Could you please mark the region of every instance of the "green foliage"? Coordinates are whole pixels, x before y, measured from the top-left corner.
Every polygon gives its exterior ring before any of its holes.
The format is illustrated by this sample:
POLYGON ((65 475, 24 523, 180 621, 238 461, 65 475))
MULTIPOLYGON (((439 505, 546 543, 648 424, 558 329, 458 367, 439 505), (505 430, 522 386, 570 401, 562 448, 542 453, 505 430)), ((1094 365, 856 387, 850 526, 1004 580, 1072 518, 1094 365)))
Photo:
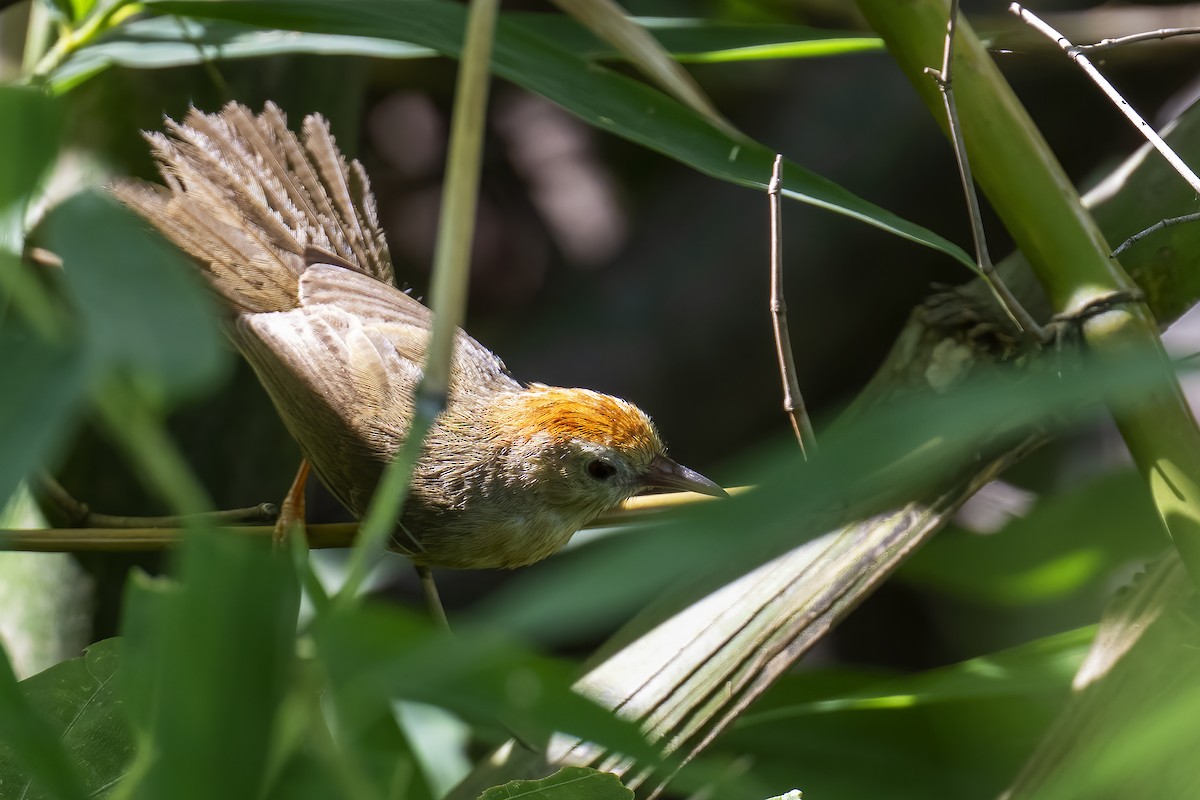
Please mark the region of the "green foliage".
POLYGON ((978 535, 956 530, 947 531, 905 565, 901 576, 957 597, 1017 608, 1067 598, 1106 579, 1123 564, 1150 559, 1167 545, 1150 499, 1138 475, 1131 471, 1108 474, 1073 490, 1042 499, 1028 515, 1013 520, 999 535, 978 535))
POLYGON ((480 795, 479 800, 517 800, 523 798, 530 800, 632 800, 634 793, 623 786, 614 775, 582 767, 567 767, 541 780, 512 781, 502 786, 493 787, 480 795))
MULTIPOLYGON (((0 746, 0 797, 24 797, 28 800, 49 797, 79 797, 96 794, 112 787, 126 772, 134 753, 134 739, 120 704, 117 675, 121 652, 120 640, 108 639, 89 647, 83 656, 65 661, 21 683, 21 690, 31 708, 43 718, 36 724, 48 724, 57 736, 56 746, 43 745, 45 752, 35 753, 22 750, 19 745, 36 745, 38 734, 25 731, 7 733, 4 738, 9 747, 0 746), (43 759, 63 757, 54 764, 38 763, 39 754, 43 759), (66 788, 70 782, 78 783, 74 788, 66 788)), ((10 708, 2 715, 7 719, 17 719, 21 715, 10 708)))
MULTIPOLYGON (((55 684, 66 669, 62 669, 49 678, 35 682, 32 678, 18 686, 5 653, 0 649, 0 748, 0 788, 6 797, 44 797, 59 800, 82 800, 86 795, 77 764, 72 761, 65 746, 74 726, 73 705, 84 711, 87 704, 55 684), (58 715, 58 719, 47 719, 43 714, 58 715)), ((89 675, 87 679, 92 695, 100 685, 89 675)), ((94 709, 88 720, 94 718, 94 709)))
MULTIPOLYGON (((764 190, 775 153, 746 137, 733 137, 679 102, 652 87, 599 66, 540 33, 519 19, 502 19, 497 27, 492 66, 495 74, 555 102, 592 125, 669 156, 705 174, 741 185, 764 190)), ((236 0, 220 3, 154 0, 147 6, 159 11, 273 29, 282 28, 313 34, 363 37, 369 40, 392 40, 458 57, 465 9, 453 4, 415 0, 398 4, 382 0, 236 0)), ((790 162, 785 165, 784 195, 854 218, 895 234, 943 251, 973 269, 973 261, 955 244, 857 196, 822 177, 790 162)), ((367 51, 389 56, 413 57, 411 47, 372 46, 367 51)), ((179 38, 181 47, 196 48, 183 33, 179 38)), ((302 52, 306 39, 296 39, 294 52, 302 52)), ((84 65, 83 73, 95 72, 96 63, 84 65)), ((79 73, 69 74, 65 82, 73 85, 79 73)), ((314 45, 328 46, 327 40, 311 40, 314 45)))
POLYGON ((0 395, 0 420, 6 432, 0 440, 0 498, 10 498, 21 480, 33 469, 48 460, 72 432, 87 381, 85 363, 80 354, 64 347, 47 343, 25 332, 0 328, 0 369, 6 377, 6 388, 0 395))
MULTIPOLYGON (((757 491, 601 542, 514 580, 479 607, 458 616, 453 638, 409 611, 376 604, 330 605, 307 560, 193 522, 166 579, 135 573, 126 586, 119 635, 18 684, 0 652, 0 798, 432 799, 444 796, 474 758, 464 731, 488 744, 513 737, 539 748, 557 734, 589 741, 672 775, 676 766, 633 725, 573 690, 579 664, 543 655, 533 643, 576 642, 649 607, 635 625, 651 626, 665 614, 652 603, 669 587, 678 606, 807 541, 832 553, 855 543, 820 538, 842 523, 887 511, 954 485, 977 461, 1037 431, 1058 431, 1096 417, 1099 396, 1121 411, 1164 389, 1164 377, 1138 355, 1079 364, 1067 355, 974 377, 943 396, 908 398, 828 432, 817 464, 804 464, 790 444, 776 443, 748 456, 757 491), (307 591, 312 614, 299 613, 307 591)), ((65 0, 55 3, 64 33, 36 76, 58 100, 31 88, 0 87, 0 152, 15 154, 0 173, 0 500, 36 468, 53 462, 91 404, 151 488, 178 511, 204 507, 204 493, 163 430, 164 412, 220 382, 227 364, 208 297, 184 259, 104 195, 86 190, 53 207, 34 229, 32 241, 62 257, 62 273, 29 269, 26 216, 57 153, 65 109, 81 114, 85 81, 117 66, 137 70, 199 64, 214 72, 234 59, 354 54, 393 62, 459 55, 464 8, 454 3, 380 0, 148 0, 149 17, 125 19, 119 1, 65 0)), ((786 676, 722 738, 713 757, 681 772, 679 785, 731 797, 749 797, 744 786, 804 787, 810 797, 992 797, 1007 786, 1053 718, 1096 630, 1088 626, 916 675, 881 675, 844 668, 786 676)), ((977 602, 1023 608, 1098 588, 1123 565, 1163 546, 1143 485, 1122 474, 1045 501, 996 537, 948 535, 904 568, 908 582, 977 602)), ((614 53, 575 23, 559 16, 510 13, 500 19, 493 62, 494 74, 553 101, 589 124, 733 185, 763 189, 774 151, 720 127, 654 88, 598 63, 614 53)), ((733 24, 720 20, 641 20, 679 60, 728 62, 839 54, 878 49, 875 37, 775 24, 733 24)), ((970 262, 956 245, 789 161, 784 193, 970 262)), ((1200 701, 1191 689, 1165 701, 1114 737, 1116 752, 1096 772, 1115 781, 1154 747, 1188 740, 1200 701)), ((544 778, 493 785, 478 798, 632 798, 614 775, 568 767, 544 778)), ((818 598, 833 582, 807 575, 787 590, 818 598)), ((644 675, 645 684, 675 679, 704 686, 700 669, 695 675, 644 675)), ((1085 767, 1072 766, 1058 784, 1089 785, 1085 767)), ((704 696, 715 705, 733 683, 704 696)))
POLYGON ((939 796, 990 799, 1001 792, 1055 711, 1095 632, 1089 628, 1039 640, 1017 648, 927 672, 892 678, 846 671, 804 673, 785 677, 738 723, 718 749, 718 753, 756 752, 756 773, 780 786, 800 776, 808 796, 916 798, 939 796))
POLYGON ((94 373, 101 376, 112 373, 135 374, 157 395, 177 399, 212 385, 226 364, 226 352, 216 327, 217 310, 189 261, 114 199, 91 191, 78 194, 52 210, 38 230, 39 240, 62 258, 67 287, 79 313, 80 337, 94 373))

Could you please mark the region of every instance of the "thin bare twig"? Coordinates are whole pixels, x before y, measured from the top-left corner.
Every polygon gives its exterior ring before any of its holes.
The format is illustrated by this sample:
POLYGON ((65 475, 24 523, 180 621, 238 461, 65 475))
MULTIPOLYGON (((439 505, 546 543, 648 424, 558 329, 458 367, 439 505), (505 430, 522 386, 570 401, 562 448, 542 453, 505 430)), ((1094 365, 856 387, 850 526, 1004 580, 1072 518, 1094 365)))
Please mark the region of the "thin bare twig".
POLYGON ((782 154, 777 154, 768 188, 771 230, 771 299, 770 304, 776 348, 783 386, 783 407, 790 421, 805 459, 818 451, 815 436, 799 387, 786 314, 786 305, 783 288, 781 200, 782 174, 782 154))
POLYGON ((1142 239, 1158 231, 1177 224, 1200 221, 1200 212, 1189 214, 1162 220, 1135 234, 1127 239, 1113 251, 1112 256, 1116 257, 1131 246, 1142 239))
POLYGON ((1078 46, 1074 45, 1058 31, 1015 1, 1009 8, 1010 12, 1058 45, 1112 101, 1116 106, 1199 195, 1200 193, 1200 178, 1191 169, 1165 142, 1158 134, 1130 105, 1096 68, 1078 46))
POLYGON ((968 209, 978 265, 982 276, 996 299, 1019 329, 1039 342, 1046 339, 1046 333, 1015 297, 996 271, 987 247, 979 203, 962 132, 952 85, 954 46, 958 17, 958 0, 952 0, 950 8, 940 70, 927 67, 925 72, 933 77, 942 96, 947 118, 947 124, 968 209))
POLYGON ((1200 34, 1200 26, 1193 26, 1189 27, 1183 27, 1161 28, 1157 30, 1137 33, 1124 36, 1104 39, 1095 43, 1074 45, 1076 51, 1096 52, 1111 49, 1130 44, 1154 40, 1160 40, 1179 36, 1200 34))
POLYGON ((34 478, 34 485, 37 495, 54 505, 64 518, 65 523, 72 528, 111 529, 144 528, 182 528, 186 520, 203 519, 217 525, 254 525, 272 522, 278 515, 278 509, 273 503, 262 503, 251 507, 208 512, 185 518, 177 515, 163 516, 129 516, 104 514, 92 511, 88 505, 77 500, 49 474, 41 473, 34 478))

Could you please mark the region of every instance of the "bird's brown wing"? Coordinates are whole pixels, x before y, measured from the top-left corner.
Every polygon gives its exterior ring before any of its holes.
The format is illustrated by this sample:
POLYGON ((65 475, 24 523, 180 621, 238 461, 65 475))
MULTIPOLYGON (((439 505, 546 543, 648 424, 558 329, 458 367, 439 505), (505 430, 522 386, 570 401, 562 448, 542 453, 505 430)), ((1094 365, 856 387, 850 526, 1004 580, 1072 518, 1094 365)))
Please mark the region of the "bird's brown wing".
MULTIPOLYGON (((360 513, 374 483, 377 465, 393 456, 403 440, 414 411, 415 386, 420 382, 429 334, 430 310, 408 295, 365 275, 335 266, 310 264, 299 282, 299 307, 287 311, 242 315, 237 322, 232 337, 267 389, 289 429, 327 483, 347 506, 360 513)), ((520 389, 496 356, 461 330, 456 349, 451 402, 463 386, 470 386, 472 396, 520 389)))
MULTIPOLYGON (((386 399, 398 392, 411 395, 420 379, 430 333, 432 315, 429 309, 406 293, 351 271, 321 264, 313 264, 305 271, 300 283, 301 306, 306 309, 336 308, 348 313, 361 322, 365 337, 357 346, 363 352, 359 362, 371 364, 392 377, 392 388, 380 396, 386 399)), ((459 330, 455 355, 454 384, 471 386, 474 392, 510 391, 519 388, 519 384, 509 375, 502 361, 493 353, 463 331, 459 330)))

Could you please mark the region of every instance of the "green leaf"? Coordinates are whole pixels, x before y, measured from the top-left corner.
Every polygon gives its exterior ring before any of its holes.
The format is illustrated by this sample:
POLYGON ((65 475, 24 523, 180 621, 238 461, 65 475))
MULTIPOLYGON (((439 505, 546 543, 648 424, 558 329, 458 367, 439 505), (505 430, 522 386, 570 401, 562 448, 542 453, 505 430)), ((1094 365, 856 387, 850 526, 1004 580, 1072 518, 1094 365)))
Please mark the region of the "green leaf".
POLYGON ((1042 498, 1026 517, 1015 519, 998 533, 982 535, 956 530, 944 531, 901 568, 901 577, 952 595, 1003 606, 1016 606, 1055 601, 1102 582, 1128 562, 1152 557, 1169 545, 1142 478, 1130 469, 1098 478, 1090 483, 1058 495, 1042 498))
MULTIPOLYGON (((877 37, 860 33, 782 24, 736 23, 696 18, 632 17, 633 21, 650 31, 674 58, 682 62, 713 63, 830 56, 883 50, 883 42, 877 37)), ((558 43, 561 47, 591 59, 620 57, 618 52, 570 20, 560 15, 517 12, 506 16, 558 43)))
POLYGON ((128 670, 121 688, 135 722, 152 749, 138 788, 138 797, 207 800, 257 797, 262 789, 279 708, 294 673, 295 628, 300 598, 289 559, 271 551, 269 544, 215 531, 189 535, 183 549, 178 587, 152 590, 143 585, 128 592, 123 622, 128 670))
POLYGON ((392 700, 405 699, 440 706, 484 725, 511 727, 529 741, 542 741, 557 732, 574 735, 650 761, 655 756, 635 728, 571 690, 575 670, 569 665, 529 653, 504 637, 464 628, 450 637, 428 621, 402 609, 368 606, 324 615, 315 622, 312 631, 320 659, 325 664, 339 715, 339 726, 347 737, 369 728, 382 716, 390 717, 392 700))
MULTIPOLYGON (((774 152, 748 138, 732 136, 658 90, 593 63, 513 19, 504 18, 497 26, 492 66, 494 73, 553 101, 590 124, 668 156, 712 177, 764 191, 771 173, 774 152)), ((146 4, 151 10, 306 32, 392 39, 430 48, 455 58, 460 51, 465 9, 461 5, 423 0, 229 0, 217 3, 194 0, 152 0, 146 4)), ((829 180, 788 161, 784 168, 784 195, 850 217, 943 252, 974 270, 974 262, 962 249, 938 235, 858 197, 829 180)))
POLYGON ((1018 698, 1066 692, 1096 633, 1095 625, 1032 641, 1020 646, 952 665, 899 678, 873 682, 847 691, 843 687, 819 685, 819 679, 800 675, 793 681, 789 679, 765 701, 736 723, 739 728, 833 712, 901 709, 930 704, 996 698, 1018 698), (789 700, 789 692, 798 693, 789 700))
POLYGON ((4 170, 0 170, 0 245, 9 252, 19 254, 24 210, 37 183, 56 155, 62 119, 62 104, 34 89, 0 85, 0 117, 6 121, 0 128, 0 152, 7 154, 4 170))
POLYGON ((151 17, 123 23, 93 43, 78 50, 52 75, 51 84, 55 92, 68 91, 111 66, 121 66, 136 69, 154 69, 190 65, 210 61, 264 57, 294 53, 321 55, 351 55, 395 59, 430 58, 439 54, 434 50, 397 40, 268 29, 240 23, 172 17, 151 17))
POLYGON ((39 334, 48 340, 54 338, 61 327, 57 310, 41 282, 19 259, 24 249, 26 209, 37 190, 39 180, 51 164, 57 152, 62 120, 62 104, 33 89, 0 86, 0 143, 0 151, 10 155, 0 173, 0 305, 12 304, 39 334))
POLYGON ((227 353, 216 327, 217 312, 194 266, 175 248, 145 226, 142 221, 110 197, 85 191, 53 209, 39 228, 39 239, 63 259, 66 279, 85 329, 84 337, 93 369, 100 375, 114 370, 132 372, 142 383, 169 397, 186 396, 213 382, 223 372, 227 353))
POLYGON ((87 795, 77 768, 68 757, 66 749, 55 729, 17 683, 6 654, 0 646, 0 790, 4 797, 55 798, 62 800, 83 800, 87 795))
POLYGON ((517 780, 488 789, 480 795, 479 800, 632 800, 634 793, 623 785, 615 775, 583 767, 565 767, 548 777, 537 780, 517 780))
POLYGON ((778 786, 801 786, 810 797, 886 797, 901 800, 935 797, 994 798, 1009 780, 1056 712, 1095 634, 1094 626, 1067 632, 957 664, 901 677, 884 677, 848 670, 803 672, 780 679, 717 743, 716 755, 743 756, 753 752, 755 777, 778 786), (872 769, 861 769, 866 758, 872 769))
POLYGON ((80 353, 66 347, 51 345, 28 333, 7 325, 0 328, 0 375, 4 375, 4 390, 0 392, 0 503, 5 502, 29 473, 49 460, 71 433, 73 419, 81 406, 87 386, 85 363, 80 353))
MULTIPOLYGON (((114 785, 127 770, 134 753, 134 742, 128 719, 121 705, 117 690, 120 661, 120 641, 109 639, 88 647, 84 656, 64 661, 22 682, 20 688, 28 702, 49 724, 73 766, 71 771, 81 773, 83 789, 91 796, 101 794, 114 785)), ((46 796, 37 788, 27 785, 29 780, 12 759, 12 752, 0 748, 0 784, 6 791, 0 792, 5 797, 21 797, 32 800, 46 796), (20 787, 20 792, 11 794, 12 787, 20 787)))
MULTIPOLYGON (((439 55, 436 50, 395 39, 278 30, 237 23, 179 17, 159 17, 129 20, 71 55, 50 77, 54 92, 67 92, 110 66, 149 69, 198 64, 204 61, 261 57, 290 53, 358 56, 399 59, 427 58, 439 55)), ((708 63, 830 56, 880 50, 883 43, 875 36, 790 25, 740 24, 688 18, 632 18, 652 33, 678 61, 708 63)), ((500 17, 520 24, 586 59, 617 58, 621 55, 572 20, 557 14, 511 12, 500 17)))

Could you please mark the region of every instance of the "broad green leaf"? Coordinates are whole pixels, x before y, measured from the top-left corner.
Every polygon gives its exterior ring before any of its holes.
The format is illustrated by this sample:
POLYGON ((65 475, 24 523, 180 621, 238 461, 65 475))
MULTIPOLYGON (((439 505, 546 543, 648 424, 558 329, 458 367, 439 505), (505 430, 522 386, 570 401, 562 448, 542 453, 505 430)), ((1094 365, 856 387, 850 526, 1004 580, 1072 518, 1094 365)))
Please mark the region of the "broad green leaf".
MULTIPOLYGON (((748 138, 728 134, 676 100, 647 85, 592 63, 512 19, 499 20, 493 56, 494 73, 553 101, 590 124, 668 156, 714 178, 765 191, 775 153, 748 138)), ((217 3, 200 0, 152 0, 146 4, 151 10, 312 33, 388 38, 430 48, 455 58, 460 51, 465 8, 457 4, 419 0, 229 0, 217 3)), ((939 249, 974 270, 973 261, 962 249, 942 237, 858 197, 829 180, 788 161, 784 168, 784 195, 859 220, 918 243, 939 249)))
POLYGON ((146 742, 151 743, 150 758, 138 786, 138 797, 206 800, 256 797, 262 789, 280 705, 294 673, 295 626, 300 599, 289 560, 282 554, 273 553, 267 543, 213 531, 190 534, 183 548, 178 586, 161 591, 130 591, 122 626, 129 669, 121 689, 146 742))
POLYGON ((50 345, 30 333, 16 330, 12 325, 0 326, 0 373, 3 377, 4 390, 0 392, 0 503, 6 502, 27 475, 50 459, 72 431, 72 422, 82 403, 87 386, 85 364, 81 354, 66 347, 50 345))
MULTIPOLYGON (((64 661, 22 682, 20 688, 28 702, 49 724, 90 796, 99 796, 111 788, 124 775, 133 756, 134 742, 128 719, 121 705, 117 690, 121 651, 119 640, 109 639, 88 647, 84 656, 64 661)), ((47 796, 40 788, 27 784, 29 780, 12 759, 12 751, 0 749, 0 796, 36 800, 47 796), (21 790, 13 793, 13 786, 21 790)))
POLYGON ((194 266, 175 248, 147 228, 142 221, 111 198, 85 191, 53 209, 38 230, 40 240, 63 259, 66 280, 85 328, 85 340, 93 367, 100 375, 112 370, 131 371, 143 383, 171 397, 184 396, 210 384, 223 371, 227 354, 217 330, 215 309, 194 266))
POLYGON ((16 681, 4 649, 0 646, 0 792, 4 797, 55 798, 59 800, 83 800, 87 795, 79 772, 68 756, 66 747, 61 737, 62 727, 57 729, 44 715, 53 711, 38 709, 16 681))
POLYGON ((552 775, 539 780, 515 780, 503 785, 490 788, 480 795, 479 800, 633 800, 635 794, 623 785, 615 775, 583 767, 564 767, 552 775))

